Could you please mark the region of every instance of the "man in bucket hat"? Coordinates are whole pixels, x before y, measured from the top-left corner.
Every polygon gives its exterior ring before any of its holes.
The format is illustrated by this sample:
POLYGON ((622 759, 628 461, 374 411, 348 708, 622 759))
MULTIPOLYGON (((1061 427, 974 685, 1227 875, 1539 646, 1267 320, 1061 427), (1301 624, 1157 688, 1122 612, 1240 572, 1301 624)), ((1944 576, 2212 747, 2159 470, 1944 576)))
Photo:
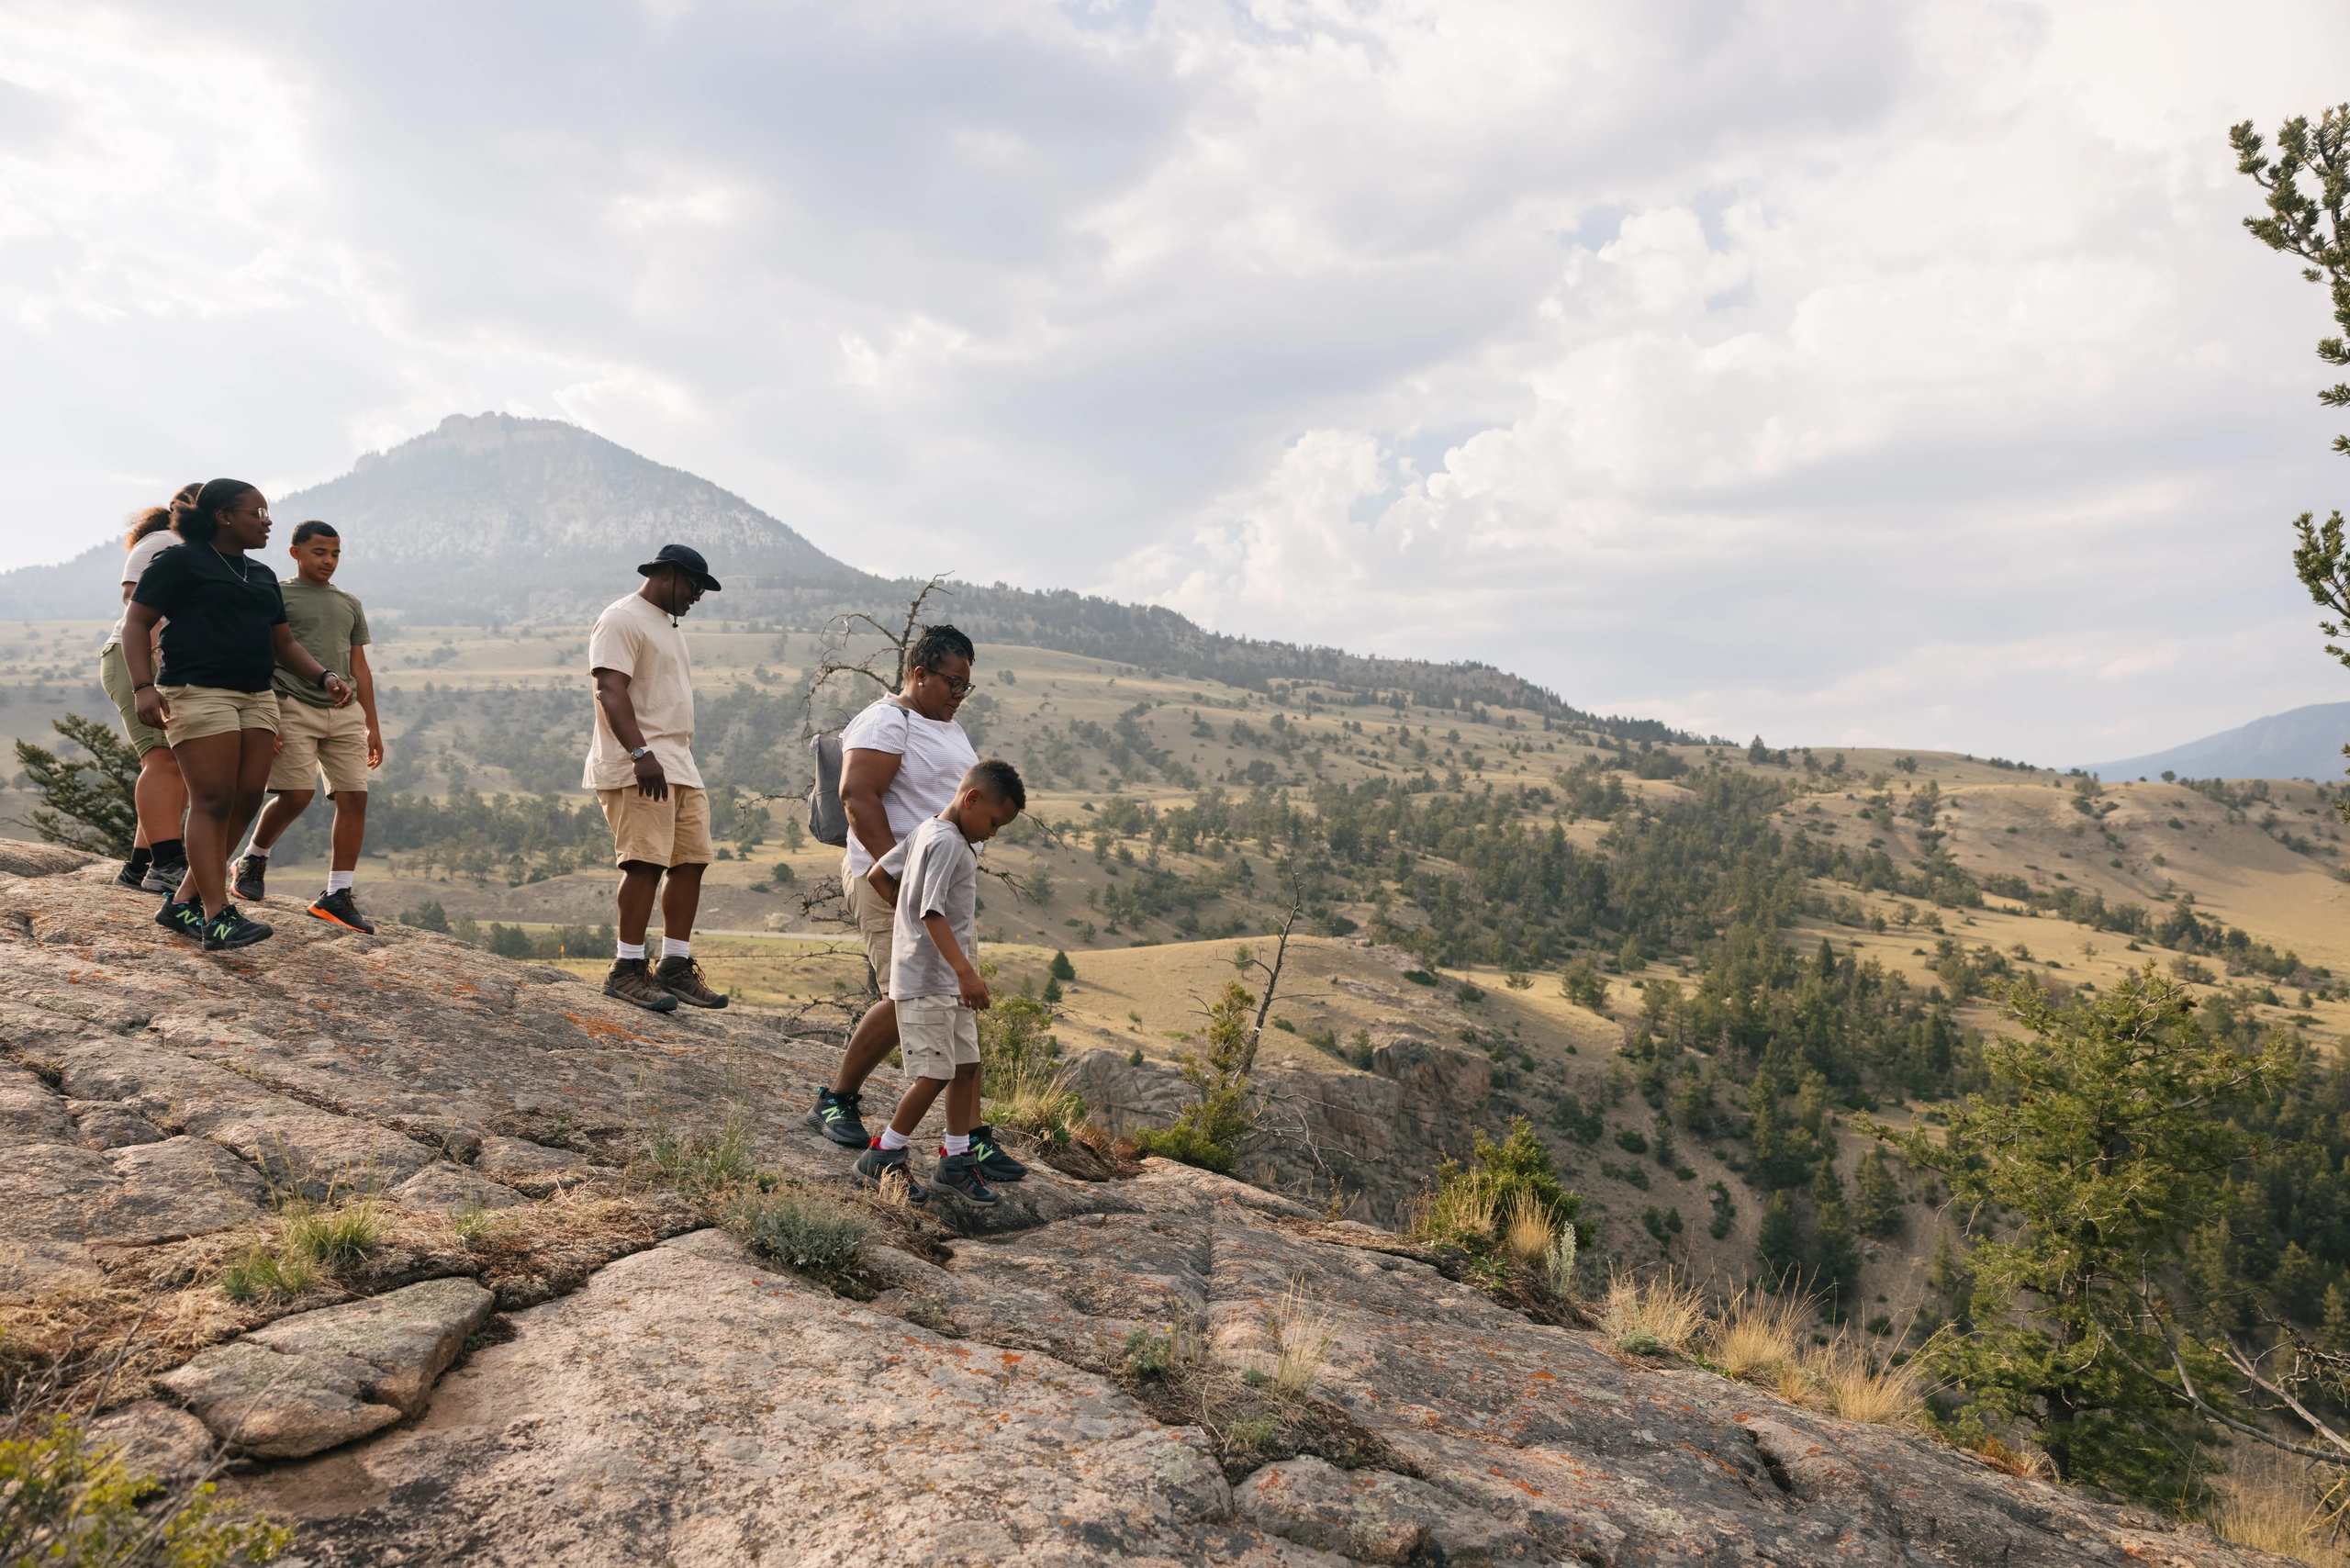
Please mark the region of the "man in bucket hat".
POLYGON ((609 605, 596 622, 588 648, 597 711, 582 785, 596 791, 613 836, 616 860, 624 876, 618 893, 617 957, 603 988, 606 994, 652 1011, 669 1012, 679 1004, 723 1008, 728 998, 707 986, 690 951, 702 875, 712 856, 709 802, 692 756, 694 702, 688 652, 677 622, 704 594, 722 588, 698 551, 670 543, 637 569, 645 580, 641 589, 609 605), (657 968, 648 965, 645 941, 657 891, 663 916, 662 953, 657 968))

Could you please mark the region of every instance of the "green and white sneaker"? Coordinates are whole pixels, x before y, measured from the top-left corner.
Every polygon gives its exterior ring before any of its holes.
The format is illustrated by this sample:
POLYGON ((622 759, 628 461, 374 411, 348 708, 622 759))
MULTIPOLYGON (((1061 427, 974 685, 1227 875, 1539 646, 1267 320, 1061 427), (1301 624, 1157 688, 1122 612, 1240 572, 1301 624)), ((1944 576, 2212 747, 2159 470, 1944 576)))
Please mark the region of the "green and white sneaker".
POLYGON ((274 928, 268 924, 249 920, 231 903, 204 923, 202 927, 205 950, 208 952, 244 947, 274 935, 274 928))

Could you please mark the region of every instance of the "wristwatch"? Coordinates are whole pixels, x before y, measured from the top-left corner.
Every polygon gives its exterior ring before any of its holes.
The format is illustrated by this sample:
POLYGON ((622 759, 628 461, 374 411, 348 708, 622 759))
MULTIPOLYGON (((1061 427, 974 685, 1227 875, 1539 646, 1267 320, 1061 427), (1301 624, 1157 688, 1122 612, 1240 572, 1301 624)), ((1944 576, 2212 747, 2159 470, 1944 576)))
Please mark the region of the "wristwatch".
POLYGON ((648 745, 633 748, 629 754, 632 762, 639 760, 651 754, 653 749, 648 745))

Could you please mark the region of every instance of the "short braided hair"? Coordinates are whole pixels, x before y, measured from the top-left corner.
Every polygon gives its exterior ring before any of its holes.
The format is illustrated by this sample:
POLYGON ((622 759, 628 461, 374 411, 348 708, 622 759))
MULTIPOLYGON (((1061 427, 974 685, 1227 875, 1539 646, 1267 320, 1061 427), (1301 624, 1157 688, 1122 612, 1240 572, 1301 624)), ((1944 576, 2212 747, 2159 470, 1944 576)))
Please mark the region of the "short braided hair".
POLYGON ((906 653, 901 685, 918 668, 937 672, 940 664, 948 657, 960 657, 968 661, 975 661, 976 652, 970 638, 950 624, 926 625, 906 653))

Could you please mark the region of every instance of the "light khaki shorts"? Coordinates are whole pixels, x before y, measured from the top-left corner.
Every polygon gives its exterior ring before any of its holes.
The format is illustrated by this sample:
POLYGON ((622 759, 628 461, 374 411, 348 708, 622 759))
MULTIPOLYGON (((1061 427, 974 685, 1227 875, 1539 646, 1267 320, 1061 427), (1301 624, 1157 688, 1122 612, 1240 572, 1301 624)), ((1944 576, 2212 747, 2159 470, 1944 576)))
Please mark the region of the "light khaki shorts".
POLYGON ((870 967, 876 988, 886 994, 889 985, 893 954, 894 908, 863 876, 851 877, 845 857, 842 876, 848 913, 856 926, 870 967))
POLYGON ((976 1011, 962 1005, 957 997, 925 996, 897 1002, 898 1029, 904 1070, 911 1077, 952 1081, 958 1066, 978 1064, 980 1059, 976 1011))
POLYGON ((369 789, 365 717, 355 700, 344 708, 317 707, 297 699, 281 697, 279 733, 285 747, 273 762, 266 787, 271 792, 314 790, 319 773, 323 773, 330 792, 365 791, 369 789))
POLYGON ((648 801, 634 785, 597 792, 614 841, 616 865, 639 862, 664 868, 709 864, 713 858, 709 802, 704 789, 671 784, 666 801, 648 801))
POLYGON ((196 686, 170 686, 158 689, 170 710, 165 731, 168 744, 175 747, 184 743, 226 734, 256 729, 274 733, 279 729, 278 701, 274 691, 249 692, 196 686))
POLYGON ((138 718, 131 678, 120 643, 109 642, 101 652, 101 685, 117 707, 127 736, 137 755, 142 757, 151 750, 170 745, 163 730, 148 726, 138 718))

